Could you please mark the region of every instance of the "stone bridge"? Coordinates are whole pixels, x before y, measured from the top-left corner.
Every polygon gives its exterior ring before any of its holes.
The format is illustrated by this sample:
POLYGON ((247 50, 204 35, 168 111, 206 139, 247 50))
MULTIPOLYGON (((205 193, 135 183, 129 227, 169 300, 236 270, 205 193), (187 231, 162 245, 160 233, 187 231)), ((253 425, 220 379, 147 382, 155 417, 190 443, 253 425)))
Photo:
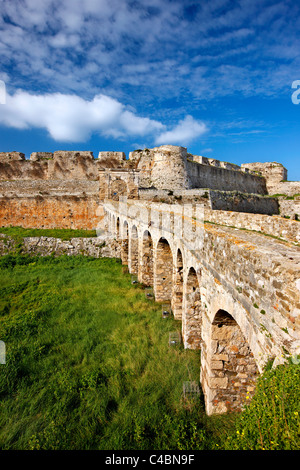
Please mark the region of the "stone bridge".
POLYGON ((136 275, 141 285, 152 286, 156 302, 170 303, 174 318, 182 321, 181 335, 184 347, 201 350, 200 381, 204 395, 207 415, 241 410, 245 400, 253 395, 257 378, 269 361, 273 361, 273 366, 280 364, 286 357, 300 353, 299 247, 294 243, 281 241, 258 232, 219 225, 204 220, 204 211, 201 205, 173 205, 125 199, 121 201, 106 200, 103 206, 105 232, 119 242, 122 263, 128 266, 129 272, 136 275))

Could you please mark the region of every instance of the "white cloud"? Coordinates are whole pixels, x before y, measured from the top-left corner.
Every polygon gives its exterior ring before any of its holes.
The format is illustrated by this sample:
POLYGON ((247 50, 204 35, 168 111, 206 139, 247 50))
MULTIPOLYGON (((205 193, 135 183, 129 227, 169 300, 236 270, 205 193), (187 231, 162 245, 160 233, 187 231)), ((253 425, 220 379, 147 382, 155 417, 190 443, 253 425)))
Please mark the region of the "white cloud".
POLYGON ((69 95, 58 93, 41 95, 35 95, 19 89, 14 95, 7 95, 6 104, 0 115, 0 124, 9 127, 24 129, 38 128, 45 129, 54 140, 64 142, 83 142, 88 140, 92 134, 100 134, 106 137, 111 137, 124 140, 133 137, 146 137, 157 144, 176 144, 185 146, 192 141, 204 134, 208 130, 206 124, 196 120, 189 114, 172 129, 167 131, 165 124, 159 121, 138 115, 131 109, 115 99, 103 94, 96 95, 93 99, 89 101, 75 95, 69 95))
POLYGON ((183 119, 174 128, 168 131, 161 133, 156 139, 156 144, 176 144, 185 146, 192 141, 201 136, 208 131, 207 127, 204 122, 196 121, 192 116, 188 115, 183 119))
POLYGON ((34 95, 24 91, 20 90, 13 95, 7 95, 7 103, 0 116, 0 123, 7 126, 21 129, 36 128, 46 129, 54 140, 68 142, 84 142, 94 133, 115 137, 138 136, 147 135, 164 130, 164 125, 157 121, 135 115, 132 111, 128 111, 122 103, 106 95, 96 95, 90 102, 75 95, 67 95, 59 93, 40 95, 34 95))
POLYGON ((267 95, 286 92, 285 76, 293 74, 299 67, 299 36, 299 7, 295 1, 288 8, 283 1, 254 0, 240 0, 237 4, 224 0, 212 0, 208 2, 199 2, 192 17, 184 13, 191 2, 156 0, 141 0, 137 2, 114 0, 44 0, 40 2, 33 0, 0 0, 1 5, 0 24, 1 33, 0 46, 2 72, 9 74, 11 87, 28 88, 28 83, 35 90, 46 90, 80 94, 89 98, 100 90, 110 96, 112 90, 119 100, 126 93, 126 101, 160 102, 164 98, 177 98, 184 102, 188 114, 193 97, 207 99, 239 93, 244 96, 267 95))

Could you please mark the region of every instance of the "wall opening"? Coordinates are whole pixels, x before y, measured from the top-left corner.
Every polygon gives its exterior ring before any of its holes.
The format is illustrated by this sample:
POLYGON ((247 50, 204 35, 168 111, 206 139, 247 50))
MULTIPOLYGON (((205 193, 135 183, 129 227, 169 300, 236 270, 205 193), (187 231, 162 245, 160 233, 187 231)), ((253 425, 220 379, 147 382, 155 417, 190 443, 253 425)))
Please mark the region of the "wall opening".
POLYGON ((256 381, 259 374, 252 352, 236 321, 227 311, 220 309, 216 314, 212 324, 211 341, 213 345, 209 366, 210 371, 209 375, 213 378, 210 382, 211 396, 213 396, 212 405, 213 409, 219 412, 233 412, 240 411, 247 399, 251 399, 254 393, 256 381))
POLYGON ((183 259, 181 249, 177 249, 176 263, 174 267, 174 278, 173 291, 171 303, 173 313, 175 319, 181 320, 182 316, 183 300, 183 259))
POLYGON ((118 241, 120 238, 120 219, 121 218, 117 217, 116 224, 116 237, 118 241))
POLYGON ((142 243, 142 247, 141 260, 139 272, 139 281, 146 286, 153 286, 153 245, 152 238, 150 232, 146 230, 143 235, 142 243))
POLYGON ((201 314, 201 305, 200 288, 196 271, 192 266, 189 270, 186 281, 185 292, 185 301, 183 315, 183 323, 182 323, 184 343, 186 348, 193 349, 200 349, 201 341, 201 325, 202 321, 201 314))
POLYGON ((138 232, 136 226, 133 226, 131 230, 131 234, 129 244, 129 269, 130 273, 134 274, 138 274, 138 261, 139 257, 138 248, 138 232))
POLYGON ((110 187, 110 198, 113 200, 119 201, 120 196, 127 196, 127 185, 125 181, 119 178, 118 178, 111 182, 110 187))
POLYGON ((111 232, 113 236, 114 238, 116 234, 116 219, 114 214, 113 213, 111 220, 111 232))
POLYGON ((157 245, 156 251, 155 268, 155 298, 157 302, 164 301, 171 301, 172 296, 173 276, 173 258, 171 249, 169 244, 167 240, 162 237, 159 241, 157 245))
POLYGON ((121 246, 121 256, 122 264, 127 265, 128 265, 128 257, 129 249, 128 230, 128 224, 126 220, 123 225, 123 230, 121 246))

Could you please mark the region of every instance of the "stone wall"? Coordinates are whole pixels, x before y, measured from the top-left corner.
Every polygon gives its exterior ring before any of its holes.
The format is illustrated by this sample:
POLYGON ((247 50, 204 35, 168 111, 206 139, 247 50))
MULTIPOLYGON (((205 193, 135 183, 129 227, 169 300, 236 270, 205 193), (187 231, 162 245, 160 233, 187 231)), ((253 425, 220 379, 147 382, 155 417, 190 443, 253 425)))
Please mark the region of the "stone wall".
POLYGON ((147 201, 162 202, 170 204, 189 204, 193 203, 202 204, 206 207, 210 208, 214 210, 231 211, 246 213, 266 214, 269 215, 279 215, 279 204, 276 198, 265 197, 260 195, 243 193, 236 191, 217 191, 206 189, 166 190, 167 189, 140 189, 138 191, 138 199, 147 201))
POLYGON ((175 190, 158 189, 149 188, 147 189, 143 188, 139 188, 138 193, 138 199, 146 201, 161 202, 171 204, 201 203, 208 207, 211 207, 210 192, 206 189, 191 189, 183 190, 179 189, 175 190))
MULTIPOLYGON (((97 258, 104 257, 120 257, 120 246, 115 240, 111 239, 104 240, 98 237, 80 238, 72 238, 69 240, 62 240, 58 238, 50 237, 23 237, 22 253, 37 256, 58 256, 65 255, 72 256, 83 255, 97 258)), ((0 233, 0 256, 12 253, 16 250, 16 243, 14 239, 0 233)))
POLYGON ((207 188, 226 191, 240 191, 246 193, 266 194, 267 192, 264 178, 254 172, 248 170, 242 169, 237 165, 193 155, 187 153, 187 148, 169 145, 163 146, 131 152, 128 159, 140 170, 140 188, 151 188, 171 190, 182 190, 196 188, 207 188))
POLYGON ((49 196, 38 195, 30 197, 4 197, 0 198, 0 226, 6 227, 11 226, 20 226, 26 228, 62 228, 85 229, 96 229, 98 222, 97 212, 99 204, 97 198, 88 196, 84 197, 80 197, 75 195, 49 196))
POLYGON ((291 196, 300 195, 300 181, 288 181, 288 174, 287 170, 281 163, 273 162, 260 163, 248 163, 240 165, 243 169, 247 169, 258 174, 260 174, 265 178, 268 192, 271 195, 282 195, 291 196))
POLYGON ((285 182, 281 182, 276 185, 271 193, 272 194, 291 196, 300 195, 300 182, 298 181, 283 181, 285 182))
POLYGON ((244 229, 257 232, 279 238, 295 244, 300 244, 300 222, 292 220, 289 220, 279 216, 271 216, 259 214, 251 214, 226 211, 212 210, 208 208, 204 208, 204 220, 209 221, 213 223, 235 227, 239 229, 244 229))
MULTIPOLYGON (((291 196, 287 197, 283 196, 279 196, 278 198, 280 210, 280 215, 283 217, 287 217, 291 219, 300 220, 300 194, 297 196, 291 196)), ((300 186, 299 189, 300 191, 300 186)))
POLYGON ((177 204, 192 203, 200 203, 209 208, 217 210, 265 214, 279 214, 293 218, 299 217, 299 202, 280 198, 280 208, 276 198, 264 198, 267 188, 288 184, 290 192, 300 191, 300 183, 284 183, 280 180, 286 176, 286 171, 281 164, 246 164, 241 167, 230 163, 189 154, 186 148, 177 146, 163 145, 163 146, 131 152, 128 160, 123 152, 99 152, 97 160, 90 151, 33 152, 28 161, 22 152, 0 152, 0 225, 7 226, 16 224, 26 227, 96 228, 98 219, 97 207, 107 198, 118 199, 125 196, 130 199, 150 200, 177 204))
POLYGON ((285 167, 281 164, 276 162, 268 162, 264 163, 258 162, 252 163, 246 163, 241 165, 241 168, 247 169, 262 175, 266 180, 267 189, 269 194, 277 194, 276 188, 280 182, 287 180, 287 171, 285 167))
POLYGON ((279 205, 277 199, 274 198, 264 197, 257 194, 247 194, 236 191, 215 191, 209 190, 209 195, 211 203, 211 208, 215 210, 232 211, 246 213, 252 213, 272 215, 274 214, 279 215, 279 205))
POLYGON ((29 160, 25 159, 24 155, 18 152, 6 153, 0 153, 0 180, 31 180, 46 179, 57 180, 62 179, 64 180, 73 179, 98 180, 98 169, 100 162, 93 157, 93 153, 88 151, 57 151, 53 153, 47 152, 36 152, 32 153, 29 160))
POLYGON ((225 168, 197 163, 187 160, 187 170, 189 177, 191 188, 209 188, 214 190, 231 191, 240 191, 244 193, 267 194, 267 190, 264 178, 258 175, 247 173, 237 170, 237 171, 225 168))
POLYGON ((99 204, 99 183, 98 178, 99 162, 93 158, 93 152, 58 151, 53 153, 47 152, 35 152, 31 154, 30 160, 25 160, 24 154, 18 152, 0 153, 0 226, 21 226, 25 228, 84 228, 89 229, 96 228, 98 221, 97 211, 99 204))

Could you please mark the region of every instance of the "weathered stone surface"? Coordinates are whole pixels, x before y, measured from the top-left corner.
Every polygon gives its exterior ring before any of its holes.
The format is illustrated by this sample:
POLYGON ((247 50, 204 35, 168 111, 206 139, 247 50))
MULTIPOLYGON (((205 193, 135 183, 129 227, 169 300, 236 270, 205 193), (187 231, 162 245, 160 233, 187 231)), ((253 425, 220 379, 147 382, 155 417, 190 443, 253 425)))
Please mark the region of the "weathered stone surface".
MULTIPOLYGON (((170 305, 175 318, 181 321, 181 334, 184 347, 201 350, 201 367, 200 378, 208 414, 241 410, 246 398, 254 393, 256 379, 269 359, 274 359, 274 365, 283 362, 285 354, 300 354, 300 282, 299 221, 283 218, 282 214, 297 219, 298 201, 295 191, 300 186, 286 182, 286 170, 279 164, 257 164, 240 166, 188 154, 186 147, 164 146, 132 152, 127 161, 123 152, 100 152, 97 160, 91 152, 59 151, 52 153, 34 152, 28 161, 18 152, 0 154, 0 225, 19 225, 25 227, 52 228, 96 228, 102 237, 64 241, 45 237, 24 239, 23 249, 26 253, 43 255, 58 254, 119 257, 130 272, 144 285, 152 287, 156 300, 170 305), (266 192, 285 187, 294 194, 288 198, 281 196, 269 198, 266 192)), ((0 236, 0 253, 7 253, 14 249, 14 241, 0 236)))
POLYGON ((20 152, 12 151, 14 152, 0 152, 0 162, 6 162, 17 161, 21 161, 25 160, 25 154, 24 154, 20 152))
MULTIPOLYGON (((208 414, 240 410, 247 397, 252 398, 257 377, 262 371, 268 359, 275 358, 274 364, 282 363, 284 354, 300 354, 300 286, 299 282, 300 248, 294 244, 280 241, 258 232, 247 231, 195 220, 192 212, 189 217, 182 218, 182 211, 178 213, 182 226, 176 223, 175 209, 173 205, 152 203, 148 201, 127 201, 127 210, 121 210, 117 202, 108 200, 104 207, 109 232, 121 239, 121 257, 127 258, 129 272, 137 274, 140 280, 146 273, 143 259, 146 255, 149 263, 153 263, 152 278, 156 300, 170 303, 176 317, 182 320, 182 339, 185 347, 201 349, 201 380, 208 414), (198 226, 201 242, 197 249, 191 249, 190 238, 198 226), (145 241, 145 232, 151 239, 151 252, 145 241), (126 224, 126 233, 121 228, 126 224), (124 245, 124 239, 128 238, 128 243, 124 245)), ((286 228, 298 223, 279 218, 286 228)), ((234 214, 235 221, 242 223, 244 214, 234 214)), ((260 222, 266 224, 273 217, 261 216, 260 222)), ((204 218, 216 213, 210 210, 204 211, 204 218)), ((216 211, 221 223, 223 211, 216 211)), ((253 214, 247 214, 250 227, 253 214)), ((233 221, 231 216, 226 223, 233 221)))
MULTIPOLYGON (((23 240, 22 249, 22 253, 33 255, 46 256, 54 255, 55 256, 65 255, 72 256, 82 255, 96 258, 105 257, 120 257, 120 246, 115 240, 107 238, 92 237, 84 238, 79 237, 68 240, 62 240, 58 238, 41 236, 43 237, 25 237, 23 240)), ((0 255, 3 255, 11 253, 16 249, 16 244, 15 240, 0 233, 0 255)))

